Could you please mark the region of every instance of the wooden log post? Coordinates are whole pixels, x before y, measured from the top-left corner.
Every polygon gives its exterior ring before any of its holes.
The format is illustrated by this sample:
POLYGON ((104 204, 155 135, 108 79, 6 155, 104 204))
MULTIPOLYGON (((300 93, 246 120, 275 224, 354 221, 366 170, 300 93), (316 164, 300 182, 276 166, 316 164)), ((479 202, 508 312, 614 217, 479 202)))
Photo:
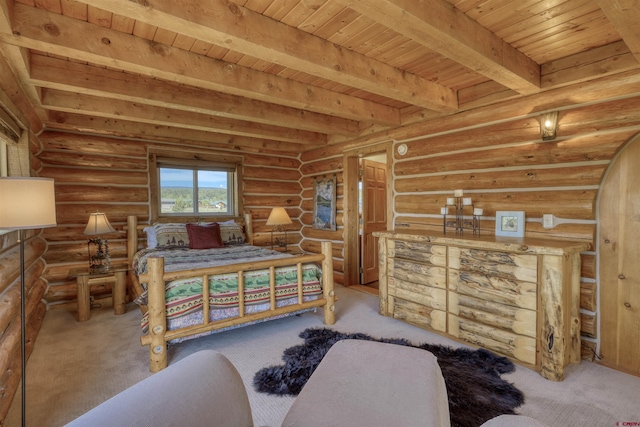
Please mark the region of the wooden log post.
POLYGON ((571 307, 563 307, 563 298, 562 279, 563 267, 561 257, 547 255, 543 255, 541 265, 541 276, 539 293, 540 303, 540 309, 539 313, 542 317, 540 325, 545 325, 540 332, 541 350, 540 372, 543 377, 555 381, 562 381, 564 377, 564 372, 563 368, 569 349, 571 337, 565 336, 566 315, 571 312, 571 307))
POLYGON ((333 283, 333 269, 332 246, 331 241, 322 241, 322 253, 324 256, 322 263, 322 270, 323 292, 326 303, 324 307, 324 324, 329 325, 335 324, 335 293, 333 283))
POLYGON ((148 259, 148 277, 151 278, 148 283, 149 334, 150 340, 150 370, 155 373, 167 367, 168 363, 167 358, 167 352, 165 334, 167 326, 166 311, 166 302, 164 276, 164 258, 152 257, 148 259))
MULTIPOLYGON (((388 263, 387 256, 389 239, 382 237, 380 237, 378 241, 379 269, 379 314, 389 316, 388 297, 388 279, 390 276, 388 269, 388 263)), ((374 236, 379 237, 375 233, 374 236)))
POLYGON ((570 336, 566 338, 569 340, 567 351, 569 352, 568 358, 568 362, 574 364, 580 363, 581 359, 581 336, 580 338, 581 324, 580 301, 581 297, 580 292, 581 256, 578 252, 566 255, 563 259, 564 263, 564 271, 565 277, 572 278, 571 282, 568 287, 570 294, 565 296, 570 306, 568 319, 569 325, 568 330, 570 336))
POLYGON ((138 236, 137 229, 138 221, 137 216, 133 215, 129 215, 127 218, 127 248, 128 262, 131 267, 133 257, 137 251, 138 243, 138 236))

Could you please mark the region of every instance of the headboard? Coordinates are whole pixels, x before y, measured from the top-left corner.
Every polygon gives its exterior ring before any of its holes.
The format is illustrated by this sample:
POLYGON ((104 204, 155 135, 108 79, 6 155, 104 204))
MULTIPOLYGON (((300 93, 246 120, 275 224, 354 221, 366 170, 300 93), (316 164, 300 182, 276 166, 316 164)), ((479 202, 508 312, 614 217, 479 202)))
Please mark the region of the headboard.
MULTIPOLYGON (((179 221, 175 218, 169 217, 165 217, 140 224, 136 215, 129 215, 127 218, 127 257, 129 265, 131 265, 133 257, 138 250, 141 249, 141 241, 146 241, 146 237, 144 232, 144 228, 154 223, 161 222, 182 222, 215 221, 215 219, 198 217, 188 218, 181 217, 179 221)), ((250 213, 246 213, 241 217, 226 217, 222 220, 227 220, 232 219, 243 226, 246 237, 249 244, 253 244, 253 235, 252 218, 250 213)))

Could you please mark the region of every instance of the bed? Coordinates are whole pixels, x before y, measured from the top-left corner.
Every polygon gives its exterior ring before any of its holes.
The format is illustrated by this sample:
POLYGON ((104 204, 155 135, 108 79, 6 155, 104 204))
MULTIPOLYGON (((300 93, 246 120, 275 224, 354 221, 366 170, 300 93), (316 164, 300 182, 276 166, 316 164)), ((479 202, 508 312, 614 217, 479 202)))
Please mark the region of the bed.
POLYGON ((252 229, 250 215, 219 223, 139 224, 136 216, 129 216, 127 227, 127 252, 131 269, 130 292, 143 311, 141 344, 149 346, 150 370, 155 373, 167 367, 167 345, 234 328, 323 308, 325 325, 335 324, 332 251, 331 242, 321 242, 321 253, 296 256, 252 245, 252 229), (215 238, 212 245, 209 236, 218 236, 215 226, 222 229, 222 243, 215 238), (190 231, 184 235, 184 229, 188 226, 190 231))

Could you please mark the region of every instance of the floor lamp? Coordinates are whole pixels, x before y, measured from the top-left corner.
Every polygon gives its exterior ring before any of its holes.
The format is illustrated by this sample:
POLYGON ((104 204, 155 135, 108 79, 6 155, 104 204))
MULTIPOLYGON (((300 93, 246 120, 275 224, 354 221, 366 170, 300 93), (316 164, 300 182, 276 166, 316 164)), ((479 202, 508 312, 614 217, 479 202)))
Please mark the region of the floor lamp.
POLYGON ((56 220, 54 181, 52 179, 16 177, 2 177, 0 181, 0 229, 19 230, 20 251, 21 295, 21 351, 22 385, 22 426, 26 426, 26 344, 25 277, 24 242, 27 229, 37 229, 56 226, 56 220))

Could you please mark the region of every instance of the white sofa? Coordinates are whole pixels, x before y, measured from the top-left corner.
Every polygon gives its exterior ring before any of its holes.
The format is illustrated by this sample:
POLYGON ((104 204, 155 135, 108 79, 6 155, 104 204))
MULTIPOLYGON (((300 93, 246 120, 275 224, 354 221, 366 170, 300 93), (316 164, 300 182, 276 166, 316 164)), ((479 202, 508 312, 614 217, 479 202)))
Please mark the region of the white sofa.
MULTIPOLYGON (((435 356, 425 350, 372 341, 342 340, 333 345, 314 372, 286 415, 283 426, 326 427, 331 426, 404 427, 424 426, 443 427, 450 426, 448 402, 445 383, 435 356)), ((253 426, 251 407, 240 375, 228 359, 220 353, 210 350, 204 350, 184 358, 117 395, 67 425, 71 427, 159 426, 203 426, 242 427, 253 426), (181 399, 168 399, 166 395, 168 391, 181 399)), ((482 427, 545 427, 530 417, 504 415, 486 422, 482 427)))
POLYGON ((252 414, 246 390, 238 371, 223 354, 210 350, 204 350, 188 356, 120 393, 68 424, 69 427, 147 427, 151 426, 164 427, 174 426, 179 427, 194 426, 247 427, 253 426, 252 414), (172 398, 168 398, 167 393, 171 393, 172 398))

